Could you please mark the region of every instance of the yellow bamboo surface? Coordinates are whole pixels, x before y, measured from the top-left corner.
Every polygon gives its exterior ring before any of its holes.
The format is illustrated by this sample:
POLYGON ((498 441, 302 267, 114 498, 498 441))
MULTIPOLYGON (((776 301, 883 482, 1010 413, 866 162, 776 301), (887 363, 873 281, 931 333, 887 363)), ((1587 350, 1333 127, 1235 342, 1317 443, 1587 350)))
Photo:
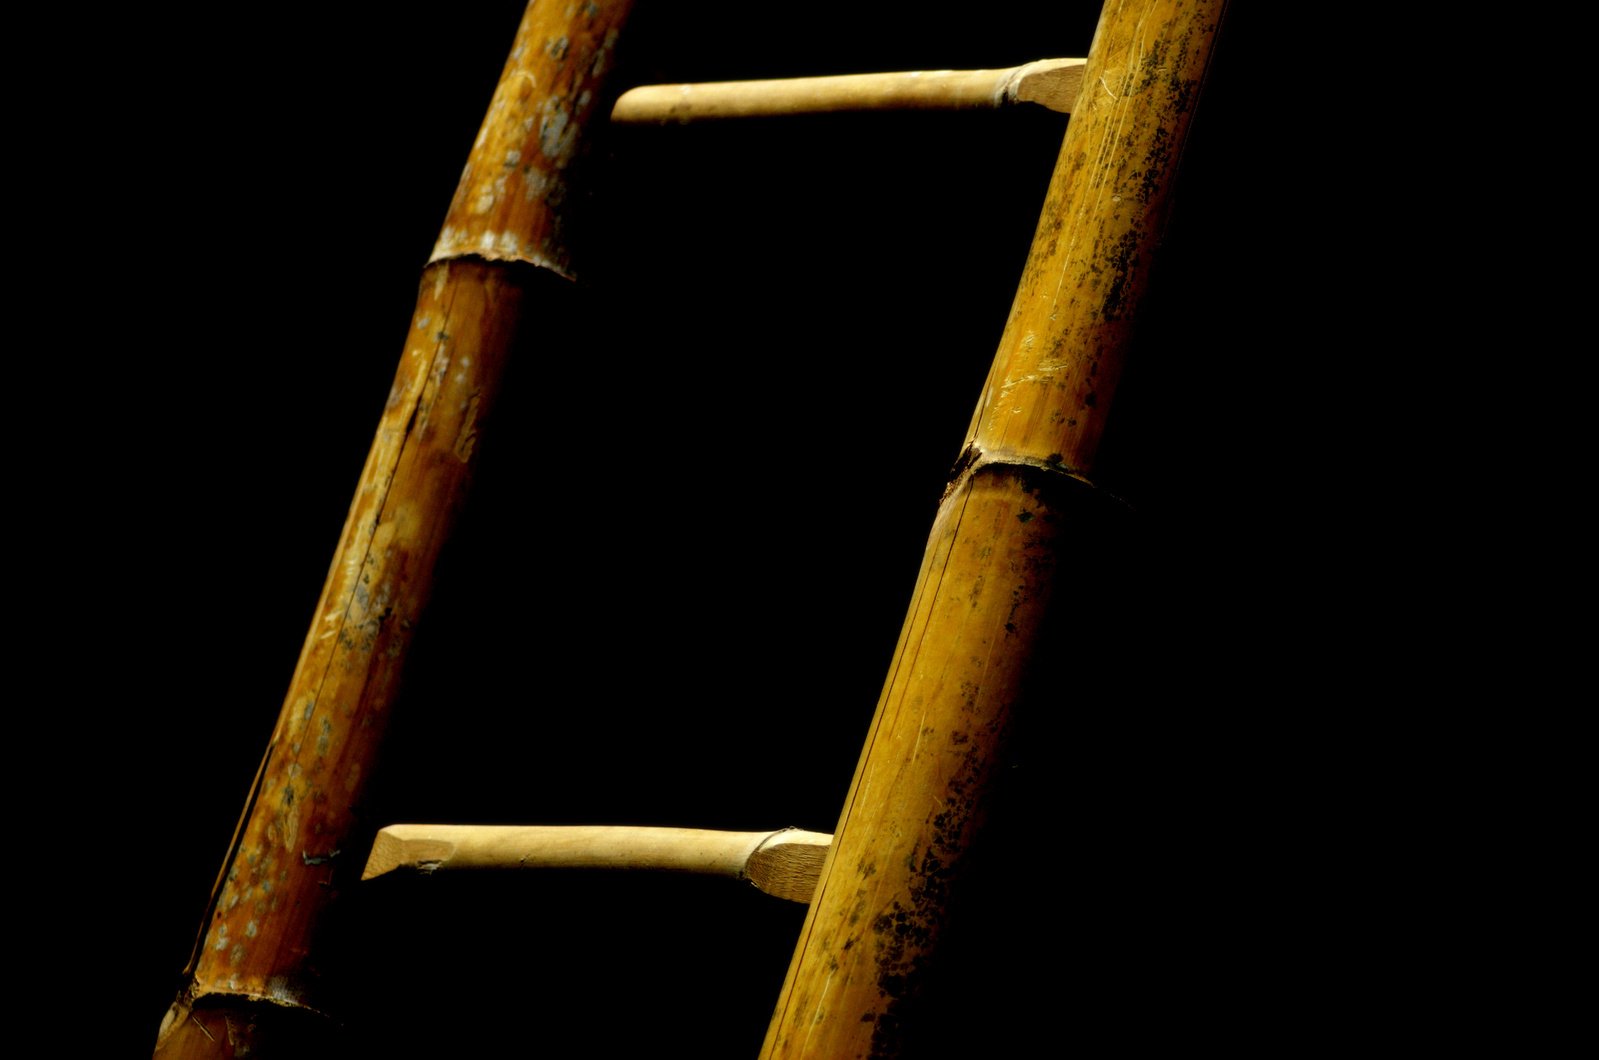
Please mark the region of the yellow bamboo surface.
POLYGON ((1121 358, 1167 210, 1173 178, 1224 6, 1223 0, 1113 0, 1106 4, 1025 271, 960 461, 937 515, 905 625, 822 877, 770 1026, 763 1056, 792 1057, 900 1056, 907 1022, 932 1015, 914 1007, 931 974, 952 899, 971 868, 966 856, 980 830, 1024 689, 1028 706, 1073 710, 1070 687, 1032 688, 1040 652, 1070 653, 1058 632, 1093 620, 1095 601, 1070 596, 1073 567, 1099 558, 1076 548, 1078 523, 1098 503, 1087 481, 1120 370, 1121 358))
POLYGON ((220 878, 182 990, 161 1026, 156 1056, 296 1055, 300 1034, 318 1033, 316 925, 328 905, 360 875, 361 855, 352 845, 353 808, 368 777, 395 693, 407 642, 429 595, 434 564, 460 504, 474 463, 480 426, 489 414, 522 309, 548 273, 570 271, 556 210, 581 126, 595 108, 617 31, 631 4, 611 0, 580 5, 530 4, 435 252, 425 272, 400 364, 280 715, 220 878))

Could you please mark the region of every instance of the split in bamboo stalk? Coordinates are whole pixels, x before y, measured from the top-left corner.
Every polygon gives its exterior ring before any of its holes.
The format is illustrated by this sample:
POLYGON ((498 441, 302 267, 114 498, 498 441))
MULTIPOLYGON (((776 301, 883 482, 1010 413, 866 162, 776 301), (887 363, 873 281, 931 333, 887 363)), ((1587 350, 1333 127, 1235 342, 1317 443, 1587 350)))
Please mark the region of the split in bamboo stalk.
POLYGON ((746 879, 766 894, 798 902, 810 901, 832 836, 793 828, 766 832, 739 832, 678 828, 619 826, 521 826, 400 824, 384 827, 377 834, 362 877, 367 880, 402 868, 424 873, 444 870, 581 868, 679 871, 746 879))
POLYGON ((620 95, 611 115, 612 122, 629 124, 666 123, 731 118, 879 110, 935 109, 994 109, 1017 103, 1035 103, 1057 112, 1070 113, 1080 94, 1086 59, 1043 59, 1012 68, 993 70, 900 72, 769 80, 640 86, 620 95))

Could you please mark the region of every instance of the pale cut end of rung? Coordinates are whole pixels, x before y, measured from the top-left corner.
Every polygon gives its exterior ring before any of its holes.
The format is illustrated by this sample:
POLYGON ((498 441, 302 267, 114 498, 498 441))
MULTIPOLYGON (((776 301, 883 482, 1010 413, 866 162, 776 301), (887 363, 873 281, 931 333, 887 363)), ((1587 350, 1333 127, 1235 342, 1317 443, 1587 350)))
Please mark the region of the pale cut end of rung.
POLYGON ((764 893, 796 902, 809 903, 815 891, 832 838, 830 834, 790 829, 774 834, 752 853, 745 867, 745 876, 764 893))
POLYGON ((407 869, 424 873, 432 871, 448 860, 455 850, 455 843, 424 837, 408 836, 404 834, 411 826, 391 826, 379 830, 375 836, 373 846, 362 874, 362 880, 368 880, 399 869, 407 869))
POLYGON ((1013 102, 1034 103, 1061 113, 1071 113, 1081 95, 1086 59, 1081 58, 1065 58, 1040 60, 1026 64, 1016 69, 1006 88, 1006 97, 1013 102))

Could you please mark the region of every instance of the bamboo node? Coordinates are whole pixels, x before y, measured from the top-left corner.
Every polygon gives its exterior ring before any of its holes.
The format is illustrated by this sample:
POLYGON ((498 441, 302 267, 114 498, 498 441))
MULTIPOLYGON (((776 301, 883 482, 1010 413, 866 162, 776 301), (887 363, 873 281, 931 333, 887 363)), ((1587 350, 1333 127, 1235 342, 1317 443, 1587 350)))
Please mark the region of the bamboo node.
POLYGON ((1097 486, 1085 472, 1066 464, 1060 453, 1052 453, 1042 459, 1021 454, 1005 453, 988 454, 977 443, 971 442, 962 452, 949 472, 949 482, 940 500, 941 504, 960 491, 970 480, 983 471, 991 469, 1024 469, 1057 475, 1102 494, 1120 503, 1125 502, 1097 486))

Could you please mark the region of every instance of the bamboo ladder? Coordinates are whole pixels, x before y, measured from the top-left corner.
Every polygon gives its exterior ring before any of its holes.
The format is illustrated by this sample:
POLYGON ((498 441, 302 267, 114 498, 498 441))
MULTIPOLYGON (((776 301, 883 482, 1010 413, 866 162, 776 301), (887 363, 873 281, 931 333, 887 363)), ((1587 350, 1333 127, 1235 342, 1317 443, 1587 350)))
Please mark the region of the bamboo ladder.
MULTIPOLYGON (((1074 550, 1106 521, 1089 477, 1223 5, 1219 0, 1112 0, 1106 5, 1032 251, 965 445, 941 504, 894 661, 769 1030, 764 1056, 898 1055, 944 1032, 926 998, 939 996, 943 939, 982 882, 984 830, 1006 798, 1001 780, 1029 706, 1057 694, 1039 648, 1072 638, 1074 550)), ((324 858, 353 835, 352 809, 376 750, 410 634, 429 596, 434 562, 462 500, 480 421, 490 413, 519 311, 571 268, 558 206, 585 121, 593 121, 628 2, 607 2, 568 11, 532 4, 428 267, 399 371, 274 735, 222 872, 182 991, 162 1027, 157 1056, 289 1054, 319 1034, 324 1017, 305 971, 318 921, 334 897, 324 858)))

